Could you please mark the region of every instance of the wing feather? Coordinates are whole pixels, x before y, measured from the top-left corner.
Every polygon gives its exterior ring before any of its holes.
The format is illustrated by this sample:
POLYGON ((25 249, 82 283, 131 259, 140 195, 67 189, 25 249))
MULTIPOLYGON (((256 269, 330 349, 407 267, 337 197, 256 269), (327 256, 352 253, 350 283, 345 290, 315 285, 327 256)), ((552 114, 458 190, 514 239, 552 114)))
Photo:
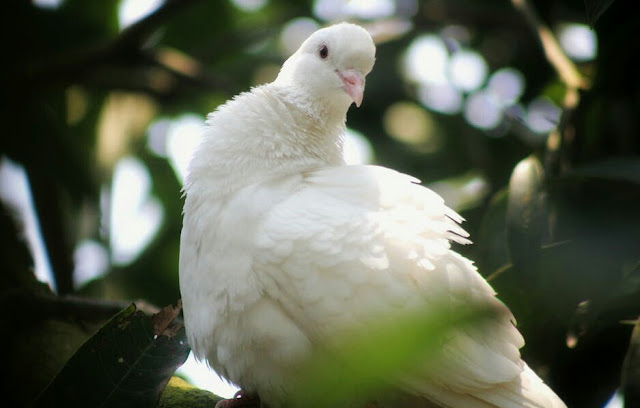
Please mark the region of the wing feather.
POLYGON ((506 312, 488 327, 471 327, 456 334, 446 347, 436 376, 430 369, 418 370, 404 380, 405 388, 447 404, 462 398, 458 394, 480 396, 471 398, 480 406, 487 406, 488 397, 482 393, 498 384, 517 380, 524 369, 519 350, 524 341, 512 322, 514 317, 495 297, 495 292, 477 272, 471 262, 451 250, 450 241, 466 244, 468 235, 458 224, 463 218, 446 206, 440 196, 417 183, 415 178, 378 166, 340 166, 304 173, 296 190, 265 213, 257 232, 254 266, 267 293, 279 302, 314 343, 327 344, 335 332, 345 328, 362 327, 380 317, 431 305, 443 298, 459 305, 474 301, 501 307, 506 312))

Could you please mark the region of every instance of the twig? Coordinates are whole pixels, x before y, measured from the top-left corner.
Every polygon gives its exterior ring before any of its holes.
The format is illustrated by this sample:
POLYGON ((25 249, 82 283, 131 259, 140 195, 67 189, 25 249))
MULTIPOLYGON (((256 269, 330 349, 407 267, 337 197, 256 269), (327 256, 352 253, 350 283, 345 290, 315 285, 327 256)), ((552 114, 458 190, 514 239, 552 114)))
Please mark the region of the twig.
POLYGON ((511 0, 513 5, 524 17, 528 24, 536 34, 541 44, 547 60, 556 72, 559 78, 567 88, 562 105, 563 109, 558 126, 548 135, 545 159, 545 170, 550 174, 556 174, 563 170, 562 158, 568 142, 567 138, 573 136, 565 134, 565 130, 572 114, 580 102, 580 90, 588 89, 589 83, 581 74, 573 63, 564 52, 560 46, 551 29, 541 20, 536 12, 527 0, 511 0))
POLYGON ((126 28, 110 46, 115 51, 129 49, 140 49, 148 39, 155 31, 167 18, 173 16, 178 10, 202 0, 167 0, 163 5, 147 16, 126 28))
POLYGON ((158 67, 170 75, 188 84, 211 89, 223 90, 232 93, 237 92, 237 86, 231 80, 204 70, 198 62, 184 55, 183 58, 188 59, 193 68, 189 69, 185 69, 185 67, 173 64, 166 58, 167 50, 159 50, 152 52, 145 56, 150 65, 158 67))
POLYGON ((500 267, 492 273, 485 279, 489 282, 490 282, 494 280, 501 275, 513 267, 512 263, 507 263, 500 267))
POLYGON ((84 50, 74 50, 65 54, 49 56, 39 65, 36 63, 27 70, 27 78, 31 87, 36 89, 40 86, 53 83, 57 81, 65 82, 73 80, 87 72, 91 72, 94 67, 103 63, 115 63, 124 55, 130 64, 132 59, 140 58, 140 51, 143 45, 161 24, 180 9, 202 0, 169 0, 154 12, 125 29, 113 42, 84 50))
MULTIPOLYGON (((87 298, 76 296, 56 296, 52 294, 38 293, 28 290, 14 290, 2 292, 0 306, 7 310, 15 310, 16 313, 5 315, 4 319, 10 321, 14 319, 24 322, 31 322, 43 319, 68 319, 86 322, 101 322, 109 319, 123 309, 129 306, 132 302, 128 301, 115 301, 87 298)), ((149 315, 158 313, 161 309, 143 301, 135 301, 137 309, 142 311, 149 315)))
POLYGON ((536 33, 541 43, 544 52, 549 62, 557 72, 559 77, 568 88, 579 89, 587 89, 587 83, 573 63, 564 52, 549 27, 541 21, 535 10, 531 7, 527 0, 511 0, 515 8, 521 12, 530 26, 536 33))

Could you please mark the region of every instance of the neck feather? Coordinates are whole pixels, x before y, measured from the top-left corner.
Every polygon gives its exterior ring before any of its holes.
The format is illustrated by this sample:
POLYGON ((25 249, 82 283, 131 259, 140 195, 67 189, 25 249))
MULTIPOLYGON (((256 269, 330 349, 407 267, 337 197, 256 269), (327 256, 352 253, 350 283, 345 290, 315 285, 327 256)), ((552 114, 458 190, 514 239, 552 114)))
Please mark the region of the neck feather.
POLYGON ((185 191, 190 195, 190 190, 207 191, 218 197, 222 197, 245 186, 281 176, 296 174, 316 168, 343 164, 343 142, 346 112, 339 112, 321 108, 302 93, 290 87, 271 84, 255 88, 250 92, 239 95, 209 115, 203 140, 193 157, 185 185, 185 191))

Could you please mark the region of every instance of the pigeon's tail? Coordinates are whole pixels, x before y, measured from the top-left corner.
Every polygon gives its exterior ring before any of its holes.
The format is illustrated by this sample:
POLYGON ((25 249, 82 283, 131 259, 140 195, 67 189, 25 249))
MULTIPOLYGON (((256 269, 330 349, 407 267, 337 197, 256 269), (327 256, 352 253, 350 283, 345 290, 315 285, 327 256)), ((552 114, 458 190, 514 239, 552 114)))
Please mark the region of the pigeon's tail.
POLYGON ((501 385, 481 393, 474 393, 474 397, 478 398, 490 404, 489 406, 498 408, 521 408, 525 407, 536 408, 567 408, 563 401, 525 364, 524 369, 520 376, 517 380, 507 383, 501 385))
POLYGON ((422 382, 419 387, 414 388, 414 392, 419 388, 419 393, 425 396, 430 403, 424 400, 420 402, 415 400, 402 406, 417 408, 430 407, 434 406, 446 408, 568 408, 562 401, 523 361, 523 369, 519 377, 510 382, 498 383, 486 388, 463 391, 450 389, 435 384, 422 382))

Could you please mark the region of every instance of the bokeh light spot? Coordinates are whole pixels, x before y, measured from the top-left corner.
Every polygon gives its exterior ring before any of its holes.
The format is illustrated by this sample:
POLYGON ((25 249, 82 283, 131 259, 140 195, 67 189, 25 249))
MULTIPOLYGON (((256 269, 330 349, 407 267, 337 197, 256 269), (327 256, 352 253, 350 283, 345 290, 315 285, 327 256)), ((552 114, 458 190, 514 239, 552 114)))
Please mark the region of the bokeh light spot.
POLYGON ((611 398, 604 407, 605 408, 624 408, 625 406, 624 400, 623 396, 620 391, 617 391, 611 398))
POLYGON ((448 83, 447 74, 448 54, 447 49, 443 41, 438 37, 434 35, 424 35, 415 39, 409 46, 403 58, 403 68, 405 77, 412 82, 436 84, 444 84, 448 83))
POLYGON ((513 68, 508 67, 500 69, 492 74, 488 82, 487 87, 496 97, 501 105, 505 106, 509 106, 517 102, 523 93, 525 88, 525 79, 521 72, 513 68))
POLYGON ((121 30, 145 17, 153 12, 161 6, 164 2, 164 0, 122 0, 118 12, 118 18, 119 26, 121 30))
POLYGON ((465 119, 472 125, 478 128, 486 130, 495 128, 500 124, 503 115, 497 99, 489 91, 480 91, 469 96, 465 104, 464 113, 465 119))
POLYGON ((67 108, 67 124, 74 125, 81 121, 84 118, 89 106, 89 98, 88 94, 84 88, 78 85, 68 87, 65 93, 67 108))
POLYGON ((448 206, 457 211, 459 211, 480 205, 490 191, 490 185, 486 178, 482 175, 472 171, 465 174, 430 183, 428 187, 436 192, 443 197, 448 206))
POLYGON ((313 5, 313 14, 323 21, 332 21, 344 19, 352 17, 355 18, 371 20, 387 18, 395 14, 396 10, 396 3, 392 0, 316 0, 313 5))
POLYGON ((417 92, 419 101, 426 107, 434 111, 447 114, 453 114, 457 113, 461 110, 463 103, 463 94, 455 87, 449 83, 445 83, 443 84, 425 84, 419 86, 417 92))
POLYGON ((450 60, 449 67, 449 73, 451 81, 457 88, 465 92, 473 91, 479 88, 484 82, 486 78, 488 69, 487 65, 484 59, 481 55, 473 51, 464 50, 454 53, 450 60))
POLYGON ((86 240, 79 243, 76 248, 73 256, 75 266, 73 276, 74 287, 79 288, 90 281, 104 275, 108 270, 110 265, 108 252, 104 246, 97 242, 92 240, 86 240))
POLYGON ((350 128, 346 128, 346 137, 344 143, 344 159, 347 164, 367 164, 372 162, 374 154, 372 145, 366 137, 361 133, 350 128))
POLYGON ((210 368, 206 362, 197 360, 192 351, 185 362, 178 368, 177 373, 185 377, 195 386, 201 389, 210 391, 224 398, 233 398, 234 394, 239 390, 239 387, 229 383, 224 380, 210 368))
POLYGON ((22 165, 15 162, 3 155, 0 159, 0 205, 7 206, 5 210, 13 213, 18 219, 24 229, 22 233, 27 242, 33 258, 35 275, 38 280, 48 283, 52 290, 56 291, 56 286, 47 251, 41 232, 40 224, 31 192, 31 188, 26 171, 22 165))
POLYGON ((561 25, 558 31, 558 37, 560 44, 569 57, 577 61, 589 61, 594 59, 597 54, 597 37, 595 31, 590 29, 587 25, 571 23, 561 25))
POLYGON ((194 151, 200 142, 204 129, 204 122, 200 116, 192 113, 186 113, 174 119, 161 118, 156 120, 149 126, 147 138, 147 148, 158 156, 167 158, 178 180, 183 184, 187 172, 188 164, 192 156, 194 151))
POLYGON ((547 133, 554 129, 558 124, 561 112, 560 108, 555 105, 551 100, 545 97, 540 97, 533 100, 528 106, 527 119, 526 119, 528 127, 533 131, 539 133, 547 133))
POLYGON ((320 27, 314 19, 302 17, 294 19, 288 22, 283 29, 280 36, 280 48, 283 56, 287 58, 294 53, 305 40, 320 27))
POLYGON ((96 154, 99 164, 109 170, 121 157, 127 153, 133 139, 143 136, 149 124, 156 114, 158 106, 152 98, 146 95, 139 93, 112 92, 103 104, 98 122, 97 137, 97 150, 96 154))
POLYGON ((391 17, 395 12, 395 2, 392 0, 350 0, 352 1, 347 1, 344 7, 349 16, 365 19, 379 19, 391 17))
POLYGON ((167 154, 169 161, 175 172, 179 180, 183 183, 187 172, 187 168, 194 151, 200 142, 204 128, 204 124, 201 118, 194 114, 185 114, 172 122, 167 131, 167 154))
POLYGON ((389 107, 386 111, 383 117, 383 124, 386 132, 395 139, 418 148, 421 152, 432 152, 437 150, 441 145, 441 140, 438 132, 435 131, 436 126, 432 118, 426 110, 411 102, 397 102, 389 107))
POLYGON ((240 10, 247 12, 256 12, 263 8, 268 2, 268 0, 232 0, 233 5, 240 10))
POLYGON ((158 200, 151 196, 151 178, 145 165, 138 159, 131 157, 125 157, 118 162, 114 169, 110 200, 103 200, 110 203, 109 214, 109 233, 112 260, 114 264, 128 264, 137 258, 155 236, 162 222, 164 215, 164 209, 158 200))
POLYGON ((37 7, 44 9, 51 9, 53 10, 58 8, 63 4, 64 0, 32 0, 32 4, 36 6, 37 7))

